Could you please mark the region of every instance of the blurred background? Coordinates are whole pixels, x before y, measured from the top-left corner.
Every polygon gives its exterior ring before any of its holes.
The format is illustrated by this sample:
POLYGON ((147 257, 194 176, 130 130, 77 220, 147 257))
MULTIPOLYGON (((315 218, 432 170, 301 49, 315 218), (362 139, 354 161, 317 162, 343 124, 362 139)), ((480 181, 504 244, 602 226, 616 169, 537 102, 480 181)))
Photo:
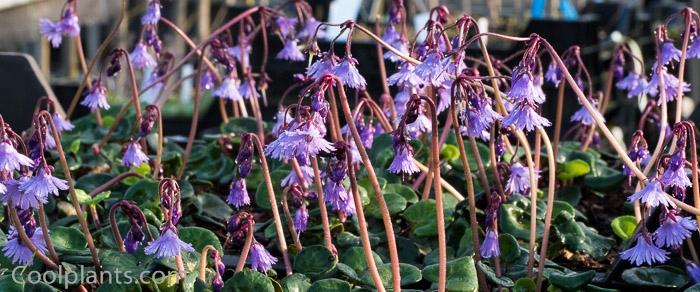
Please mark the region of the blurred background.
MULTIPOLYGON (((559 0, 460 0, 449 1, 427 0, 404 0, 409 16, 409 30, 421 29, 427 19, 430 8, 444 4, 455 18, 467 13, 478 19, 482 30, 486 30, 521 36, 537 33, 548 39, 560 53, 572 45, 579 45, 586 64, 593 77, 595 88, 601 91, 612 52, 617 43, 630 39, 639 54, 648 60, 653 57, 653 28, 667 16, 687 6, 700 8, 700 0, 686 1, 663 0, 653 1, 627 0, 611 1, 559 0)), ((77 49, 73 42, 66 42, 58 49, 53 49, 39 33, 38 22, 43 16, 53 20, 58 17, 65 0, 0 0, 0 51, 26 53, 36 60, 36 69, 44 80, 43 85, 51 88, 64 107, 68 104, 82 78, 77 49)), ((284 2, 280 0, 259 1, 225 0, 161 0, 164 17, 179 25, 197 42, 226 21, 248 7, 255 5, 267 5, 274 7, 284 2)), ((309 0, 317 19, 335 24, 351 18, 372 28, 376 22, 383 28, 387 20, 388 0, 309 0)), ((112 28, 119 12, 119 0, 79 0, 82 42, 88 59, 93 58, 97 48, 112 28)), ((19 117, 25 109, 31 115, 35 100, 40 97, 29 94, 38 83, 15 74, 21 65, 0 61, 0 107, 4 115, 11 110, 19 117)), ((191 111, 192 86, 185 85, 174 91, 163 111, 168 123, 167 132, 182 133, 188 128, 191 111)), ((381 92, 375 45, 362 34, 356 34, 353 44, 353 56, 358 59, 360 71, 368 81, 368 91, 375 97, 381 92)), ((277 99, 293 81, 292 74, 304 72, 305 63, 290 63, 272 59, 267 68, 272 81, 268 94, 270 103, 265 114, 270 117, 276 110, 277 99)), ((147 0, 130 0, 127 18, 122 24, 113 45, 131 51, 140 33, 140 18, 147 6, 147 0)), ((619 125, 635 125, 638 118, 639 101, 622 98, 619 92, 607 114, 609 121, 619 125)), ((178 58, 189 51, 184 42, 162 24, 159 31, 165 47, 178 58)), ((489 40, 489 50, 495 58, 504 57, 521 48, 511 43, 489 40)), ((203 107, 203 127, 216 127, 220 121, 212 100, 208 97, 203 107)), ((109 87, 112 95, 118 98, 125 95, 125 74, 121 74, 109 87)), ((689 61, 687 79, 692 84, 700 84, 700 65, 698 61, 689 61)), ((700 100, 700 91, 692 90, 683 110, 686 117, 693 115, 696 101, 700 100)), ((259 38, 253 49, 253 64, 260 61, 261 50, 254 49, 261 44, 259 38)), ((565 117, 574 112, 578 106, 572 101, 565 110, 565 117)), ((271 52, 277 52, 283 45, 275 39, 271 44, 271 52)), ((182 77, 195 69, 190 65, 182 68, 182 77)), ((545 115, 554 111, 553 101, 544 111, 545 115)), ((319 42, 322 50, 328 49, 328 40, 319 42)), ((671 27, 672 37, 677 40, 680 33, 671 27)), ((476 48, 470 48, 470 55, 480 57, 476 48)), ((78 116, 88 112, 79 106, 78 116)), ((326 34, 330 39, 336 35, 332 30, 326 34)), ((552 96, 554 88, 547 88, 552 96)), ((25 121, 13 121, 25 125, 25 121)), ((389 71, 394 67, 388 64, 389 71)))

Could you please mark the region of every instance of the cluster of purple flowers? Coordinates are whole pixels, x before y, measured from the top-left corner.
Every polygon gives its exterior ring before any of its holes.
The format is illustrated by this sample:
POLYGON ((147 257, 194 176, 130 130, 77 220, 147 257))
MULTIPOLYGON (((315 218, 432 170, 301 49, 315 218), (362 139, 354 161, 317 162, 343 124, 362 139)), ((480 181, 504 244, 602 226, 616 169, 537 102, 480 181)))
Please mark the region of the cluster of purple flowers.
POLYGON ((542 76, 533 74, 533 69, 535 65, 535 55, 539 45, 537 40, 533 40, 526 51, 525 55, 518 66, 513 69, 511 87, 507 94, 510 99, 510 111, 502 120, 503 126, 514 126, 515 128, 529 132, 539 128, 546 127, 552 124, 538 113, 539 107, 545 100, 545 96, 542 90, 542 76))
POLYGON ((236 158, 237 170, 235 178, 231 182, 229 194, 227 198, 227 203, 237 208, 241 208, 250 204, 250 198, 248 194, 245 178, 250 174, 252 167, 254 145, 250 135, 243 135, 241 138, 241 142, 238 154, 236 158))
MULTIPOLYGON (((254 224, 254 219, 252 215, 246 212, 240 212, 234 215, 228 220, 227 229, 230 235, 230 239, 235 242, 239 242, 244 241, 248 234, 255 231, 250 229, 254 224)), ((253 237, 249 252, 249 261, 252 269, 256 270, 262 273, 265 273, 271 269, 273 265, 277 262, 277 258, 271 255, 267 249, 253 237)))
POLYGON ((58 48, 61 44, 64 36, 73 37, 79 36, 80 30, 79 20, 76 11, 77 0, 68 0, 64 6, 61 17, 58 21, 54 22, 45 18, 40 19, 39 25, 41 34, 46 37, 54 48, 58 48))
POLYGON ((183 241, 179 238, 176 226, 182 215, 180 192, 179 186, 175 180, 169 179, 162 179, 159 188, 161 199, 160 205, 165 221, 161 228, 161 233, 160 237, 150 243, 144 250, 145 254, 149 255, 153 255, 157 258, 180 256, 181 251, 190 252, 194 252, 192 245, 183 241))
POLYGON ((501 196, 496 192, 492 192, 488 199, 489 203, 486 212, 486 218, 485 222, 486 226, 485 237, 479 251, 482 258, 489 259, 487 258, 497 257, 500 255, 500 251, 497 220, 502 200, 501 196))
POLYGON ((347 190, 344 184, 344 180, 346 179, 348 169, 346 155, 350 154, 345 150, 349 147, 344 147, 336 151, 335 155, 328 164, 328 169, 325 173, 325 178, 324 193, 326 203, 330 205, 334 211, 341 212, 346 215, 352 215, 356 213, 355 205, 353 197, 347 190))

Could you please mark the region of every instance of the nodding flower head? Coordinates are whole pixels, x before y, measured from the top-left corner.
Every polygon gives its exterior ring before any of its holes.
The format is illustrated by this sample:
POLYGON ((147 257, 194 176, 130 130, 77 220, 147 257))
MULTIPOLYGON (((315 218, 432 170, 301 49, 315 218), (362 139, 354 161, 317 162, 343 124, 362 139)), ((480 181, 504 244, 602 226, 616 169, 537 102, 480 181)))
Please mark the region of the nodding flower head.
POLYGON ((652 243, 648 233, 642 232, 636 236, 636 245, 620 253, 621 258, 639 266, 645 263, 651 265, 657 263, 662 263, 668 260, 667 251, 659 248, 652 243))
POLYGON ((306 69, 306 73, 307 77, 314 79, 319 79, 324 76, 332 73, 334 67, 338 64, 339 60, 334 54, 329 52, 324 52, 318 60, 313 63, 306 69))
MULTIPOLYGON (((290 186, 294 184, 302 184, 302 182, 308 183, 312 181, 314 176, 314 172, 312 167, 305 164, 300 163, 300 171, 303 177, 303 180, 298 176, 296 171, 292 171, 282 180, 280 185, 283 187, 290 186)), ((309 158, 303 157, 304 161, 309 158)), ((301 160, 297 159, 298 163, 301 160)))
POLYGON ((321 38, 325 35, 325 31, 323 27, 319 28, 322 24, 321 22, 316 19, 312 16, 308 16, 305 21, 304 26, 296 36, 300 39, 311 39, 315 34, 316 38, 321 38))
POLYGON ((661 183, 666 186, 670 186, 675 187, 684 188, 692 186, 685 169, 684 165, 686 161, 683 156, 684 148, 682 153, 679 148, 671 157, 667 168, 660 179, 661 183))
POLYGON ((157 62, 153 56, 149 53, 147 47, 143 42, 138 42, 134 49, 129 55, 130 60, 132 64, 135 69, 152 68, 157 66, 157 62))
POLYGON ((308 226, 309 214, 307 209, 306 204, 302 203, 300 207, 296 210, 294 218, 294 226, 298 234, 297 235, 301 234, 302 233, 306 230, 308 226))
POLYGON ((227 203, 237 208, 242 208, 240 207, 246 206, 250 204, 250 198, 247 189, 245 179, 239 177, 234 179, 231 184, 229 194, 227 198, 227 203))
MULTIPOLYGON (((595 121, 591 113, 583 106, 582 106, 572 115, 571 120, 573 122, 578 122, 583 125, 589 126, 595 123, 595 121)), ((592 101, 591 105, 593 103, 595 112, 605 121, 605 119, 599 114, 597 110, 596 103, 592 101)))
POLYGON ((468 95, 467 102, 468 106, 461 111, 460 116, 463 122, 462 130, 462 134, 470 137, 479 138, 487 141, 490 135, 489 129, 490 130, 495 121, 500 121, 503 117, 492 109, 491 99, 490 99, 485 96, 483 92, 478 93, 471 91, 468 95))
MULTIPOLYGON (((650 158, 650 153, 645 139, 644 141, 642 136, 640 139, 636 141, 634 139, 627 156, 638 165, 645 166, 648 162, 650 158)), ((634 176, 634 173, 623 163, 623 173, 625 176, 632 177, 634 176)))
POLYGON ((249 226, 255 224, 253 216, 246 212, 242 211, 235 214, 230 217, 227 223, 227 231, 230 235, 230 239, 234 242, 239 242, 245 240, 246 237, 249 231, 250 233, 249 226))
POLYGON ((2 201, 9 204, 11 206, 21 210, 27 210, 31 208, 37 208, 48 202, 48 196, 41 196, 35 192, 26 194, 22 189, 22 185, 29 181, 29 177, 25 176, 21 176, 15 180, 11 179, 3 182, 5 189, 5 191, 2 196, 2 201))
POLYGON ((700 37, 696 36, 695 37, 693 41, 692 41, 687 50, 687 58, 689 58, 700 59, 700 37))
POLYGON ((640 200, 642 203, 646 204, 651 207, 656 207, 660 205, 664 205, 668 207, 674 206, 668 197, 668 194, 664 192, 660 181, 656 178, 651 178, 644 188, 629 197, 628 196, 628 201, 633 202, 636 200, 640 200))
POLYGON ((54 196, 58 196, 60 190, 67 190, 68 188, 67 181, 52 176, 52 167, 44 165, 38 167, 33 177, 21 183, 20 188, 25 195, 30 196, 34 196, 38 198, 44 198, 45 201, 49 194, 53 194, 54 196))
POLYGON ((127 200, 124 200, 117 203, 122 209, 124 213, 127 217, 129 221, 130 227, 126 235, 124 240, 124 244, 125 248, 128 253, 135 253, 138 248, 142 243, 145 238, 145 235, 142 229, 146 224, 146 220, 144 215, 135 202, 127 200))
POLYGON ((250 135, 244 135, 241 139, 241 145, 240 143, 239 151, 235 160, 238 167, 238 176, 242 178, 246 178, 250 173, 252 167, 254 146, 250 138, 250 135))
POLYGON ((34 165, 33 161, 28 157, 18 152, 9 140, 0 140, 0 171, 4 171, 11 172, 15 170, 20 170, 20 167, 23 166, 30 167, 34 165))
POLYGON ((136 141, 133 141, 128 144, 122 160, 122 165, 128 167, 137 167, 144 163, 148 162, 149 160, 148 156, 143 152, 140 144, 136 141))
POLYGON ((343 83, 345 85, 351 88, 358 89, 364 89, 367 85, 365 78, 361 75, 356 67, 358 63, 356 59, 346 56, 333 68, 331 72, 339 78, 343 83))
POLYGON ((659 58, 661 65, 666 65, 673 61, 679 61, 681 56, 682 52, 674 46, 673 41, 668 40, 661 43, 660 54, 659 58))
MULTIPOLYGON (((666 67, 661 67, 661 76, 664 82, 664 86, 663 90, 665 94, 666 102, 675 100, 680 94, 690 91, 690 84, 684 81, 682 85, 681 92, 678 91, 680 80, 672 74, 668 73, 666 67)), ((654 96, 660 95, 660 83, 659 76, 655 69, 647 86, 646 91, 649 95, 654 96)))
POLYGON ((61 45, 63 37, 63 31, 61 25, 45 18, 41 18, 39 23, 40 29, 40 33, 46 37, 51 44, 53 48, 57 48, 61 45))
MULTIPOLYGON (((506 191, 523 195, 529 195, 529 190, 531 186, 530 181, 529 170, 518 162, 514 162, 510 167, 510 174, 508 180, 506 184, 506 191)), ((537 179, 537 173, 536 175, 535 179, 537 179)))
POLYGON ((700 265, 699 265, 694 262, 688 261, 686 264, 686 269, 687 273, 691 280, 694 284, 700 283, 700 265))
POLYGON ((545 74, 545 79, 553 84, 553 85, 558 86, 562 79, 564 78, 564 74, 556 63, 550 63, 547 70, 545 74))
POLYGON ((146 255, 153 255, 157 258, 171 257, 180 255, 181 251, 190 252, 194 252, 194 249, 191 244, 180 240, 174 226, 164 228, 166 229, 161 232, 161 236, 157 239, 151 242, 144 250, 146 255))
MULTIPOLYGON (((2 249, 4 256, 11 259, 13 264, 24 266, 28 266, 32 264, 34 254, 22 241, 19 237, 19 234, 13 225, 10 225, 7 240, 2 249)), ((47 254, 47 248, 43 236, 42 230, 34 227, 25 225, 25 230, 30 240, 37 248, 39 253, 43 254, 47 254)))
POLYGON ((210 255, 214 263, 214 268, 215 274, 212 280, 212 287, 215 292, 220 292, 223 288, 224 284, 222 276, 225 272, 225 266, 220 255, 218 251, 214 249, 211 251, 210 255))
POLYGON ((509 112, 507 116, 504 117, 502 122, 503 126, 513 126, 518 129, 528 132, 532 131, 537 128, 541 128, 550 126, 551 122, 545 118, 539 115, 536 110, 534 105, 532 105, 528 102, 524 102, 515 106, 512 111, 509 112))
POLYGON ((334 211, 341 211, 349 216, 356 212, 352 196, 347 191, 343 184, 347 171, 346 159, 341 160, 333 160, 329 165, 329 169, 326 175, 326 181, 324 188, 325 200, 327 204, 331 205, 334 211))
POLYGON ((54 112, 52 116, 54 124, 56 128, 59 132, 67 132, 72 130, 75 126, 68 120, 62 117, 58 112, 54 112))
POLYGON ((442 54, 437 50, 433 50, 428 53, 422 63, 416 66, 415 71, 416 74, 423 77, 427 81, 433 85, 438 86, 445 82, 450 77, 447 71, 447 68, 443 66, 444 64, 442 61, 442 54))
POLYGON ((618 79, 623 78, 624 74, 625 57, 623 53, 623 52, 619 50, 615 52, 611 61, 612 71, 614 78, 618 79))
POLYGON ((215 85, 215 76, 213 72, 209 69, 204 69, 203 67, 202 71, 203 70, 199 83, 201 90, 206 90, 204 91, 211 90, 215 85))
POLYGON ((542 90, 537 88, 535 77, 531 71, 526 67, 519 65, 513 69, 511 87, 507 95, 510 98, 516 103, 521 103, 526 101, 532 104, 541 104, 546 100, 542 90))
POLYGON ((413 161, 413 148, 408 142, 403 134, 395 132, 393 136, 393 146, 395 155, 393 160, 388 169, 389 172, 398 174, 400 173, 410 175, 416 173, 420 171, 413 161))
POLYGON ((94 111, 99 109, 108 110, 110 106, 107 100, 106 93, 107 89, 102 82, 98 79, 93 81, 92 87, 87 93, 81 104, 89 108, 94 111))
POLYGON ((160 1, 158 0, 151 0, 148 5, 147 8, 146 12, 142 17, 140 22, 144 25, 157 25, 160 20, 161 14, 161 8, 160 1))
POLYGON ((240 87, 239 88, 239 92, 242 97, 249 100, 252 99, 256 99, 260 98, 260 94, 257 90, 255 80, 252 78, 245 78, 240 87))
POLYGON ((481 257, 486 259, 499 256, 500 254, 499 240, 498 235, 498 231, 488 227, 486 233, 484 240, 480 248, 480 253, 481 257))
POLYGON ((277 258, 273 256, 268 252, 264 246, 255 240, 254 239, 250 249, 250 258, 251 268, 260 272, 265 273, 271 269, 273 264, 277 263, 277 258))
POLYGON ((283 49, 276 55, 276 59, 291 61, 304 61, 305 57, 303 53, 299 50, 296 39, 285 40, 283 49))
POLYGON ((231 76, 227 76, 222 82, 218 88, 214 90, 213 95, 218 97, 222 99, 226 99, 234 101, 244 100, 239 91, 239 80, 231 76))
POLYGON ((387 81, 389 85, 393 85, 405 87, 406 86, 415 87, 419 87, 424 84, 423 80, 415 72, 415 66, 409 62, 405 62, 400 65, 400 70, 388 77, 387 81))
POLYGON ((325 132, 325 128, 321 128, 322 122, 314 120, 311 120, 298 123, 292 128, 288 129, 280 134, 277 139, 266 146, 265 153, 275 159, 283 160, 306 156, 315 156, 320 153, 329 153, 335 150, 332 144, 323 137, 321 130, 325 132))
POLYGON ((288 17, 280 16, 275 19, 275 23, 277 27, 279 34, 285 39, 292 39, 296 24, 297 24, 297 18, 295 17, 288 17))
POLYGON ((697 228, 696 221, 687 217, 681 217, 675 209, 670 209, 667 213, 661 224, 655 232, 654 235, 656 245, 660 247, 670 247, 674 248, 680 246, 686 238, 690 237, 692 233, 697 228))

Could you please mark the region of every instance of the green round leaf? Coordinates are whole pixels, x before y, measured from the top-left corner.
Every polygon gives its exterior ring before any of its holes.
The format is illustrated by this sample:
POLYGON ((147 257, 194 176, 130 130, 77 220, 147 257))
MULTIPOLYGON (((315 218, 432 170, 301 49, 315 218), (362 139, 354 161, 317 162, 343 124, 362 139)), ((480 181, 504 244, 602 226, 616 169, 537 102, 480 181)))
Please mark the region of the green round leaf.
MULTIPOLYGON (((422 278, 421 270, 414 266, 409 264, 403 263, 399 264, 401 279, 401 286, 410 285, 419 282, 422 278)), ((393 276, 391 270, 391 264, 378 264, 377 267, 378 272, 381 279, 384 287, 392 287, 393 280, 393 276)), ((371 287, 375 287, 375 284, 368 270, 365 268, 362 274, 361 279, 363 283, 371 287)))
POLYGON ((76 228, 59 226, 51 229, 50 236, 52 241, 55 246, 67 249, 82 249, 86 248, 87 244, 82 232, 76 228))
POLYGON ((576 290, 587 285, 595 276, 595 270, 590 270, 581 273, 573 272, 569 273, 565 273, 560 271, 554 271, 549 275, 548 279, 550 283, 558 287, 562 288, 566 290, 576 290))
POLYGON ((619 216, 612 220, 611 225, 613 232, 619 237, 624 240, 630 239, 634 234, 637 225, 637 221, 635 217, 630 215, 625 215, 623 216, 619 216))
POLYGON ((305 247, 303 250, 294 257, 294 270, 299 273, 315 275, 318 275, 326 273, 330 271, 335 267, 337 260, 335 256, 323 246, 319 245, 305 247))
POLYGON ((557 168, 557 178, 564 180, 570 180, 587 174, 591 171, 591 167, 586 161, 579 159, 575 159, 565 162, 561 168, 557 168))
MULTIPOLYGON (((478 283, 476 270, 474 262, 471 256, 463 257, 447 262, 447 290, 458 291, 475 291, 478 287, 478 283)), ((438 265, 431 265, 424 268, 422 272, 423 277, 432 283, 438 283, 438 265)))
POLYGON ((339 292, 351 292, 351 287, 349 283, 345 281, 339 279, 329 278, 330 279, 325 279, 317 281, 312 284, 307 291, 310 292, 326 292, 330 291, 339 292))
POLYGON ((236 273, 229 279, 225 283, 222 291, 227 292, 249 292, 253 291, 258 292, 274 292, 274 287, 269 278, 263 274, 246 268, 242 271, 236 273))
POLYGON ((287 276, 280 281, 283 291, 290 292, 304 292, 308 291, 308 290, 311 285, 310 279, 303 274, 296 273, 291 275, 287 276))
POLYGON ((197 253, 201 251, 206 245, 212 245, 216 248, 218 252, 223 254, 222 246, 217 236, 210 230, 204 228, 198 227, 179 227, 178 230, 180 239, 185 242, 192 244, 193 247, 197 253))
POLYGON ((629 284, 640 286, 648 286, 668 288, 679 288, 685 286, 689 281, 689 280, 683 271, 681 271, 676 268, 668 268, 656 267, 652 268, 646 267, 639 267, 626 270, 622 273, 622 279, 629 284))
MULTIPOLYGON (((340 262, 347 265, 351 268, 356 271, 360 271, 365 270, 368 264, 365 258, 364 248, 357 246, 353 246, 355 247, 351 247, 341 254, 340 258, 340 262)), ((379 255, 372 251, 372 253, 375 263, 378 265, 383 263, 379 255)))

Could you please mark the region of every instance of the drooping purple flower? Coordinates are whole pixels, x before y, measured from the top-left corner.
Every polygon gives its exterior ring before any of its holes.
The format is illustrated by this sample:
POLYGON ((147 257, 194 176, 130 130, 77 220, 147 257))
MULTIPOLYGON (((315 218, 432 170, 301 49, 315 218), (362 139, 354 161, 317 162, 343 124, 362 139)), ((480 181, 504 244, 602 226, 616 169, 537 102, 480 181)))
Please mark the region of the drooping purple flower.
POLYGON ((239 81, 231 76, 227 76, 222 82, 218 88, 213 91, 213 95, 223 99, 226 99, 234 101, 243 100, 243 98, 240 94, 238 85, 239 81))
POLYGON ((499 256, 500 254, 500 249, 498 236, 498 232, 489 227, 486 232, 484 240, 480 248, 480 253, 481 257, 486 259, 499 256))
POLYGON ((543 117, 538 114, 535 109, 531 105, 526 102, 518 105, 503 118, 502 123, 505 126, 513 126, 521 130, 528 132, 532 131, 537 128, 547 127, 551 125, 550 121, 543 117))
MULTIPOLYGON (((668 73, 664 66, 661 70, 661 75, 664 81, 664 90, 666 97, 667 101, 672 101, 676 99, 679 95, 678 88, 680 80, 672 74, 668 73)), ((660 84, 658 75, 655 70, 647 86, 646 90, 649 95, 654 96, 658 96, 660 91, 659 88, 660 84)), ((681 88, 683 93, 690 91, 690 84, 684 81, 681 88)))
POLYGON ((241 50, 241 44, 239 44, 228 49, 229 54, 236 60, 241 63, 249 64, 248 60, 251 52, 251 47, 247 45, 245 45, 245 50, 241 50))
POLYGON ((110 106, 107 100, 106 94, 107 88, 98 80, 93 81, 93 85, 91 89, 87 93, 81 104, 82 105, 86 106, 92 110, 100 110, 98 109, 109 110, 110 106))
POLYGON ((318 79, 327 74, 332 74, 333 68, 337 65, 338 61, 338 57, 333 54, 326 52, 306 69, 306 75, 310 78, 314 79, 318 79))
POLYGON ((513 69, 511 87, 507 95, 509 97, 516 103, 520 103, 524 101, 531 103, 541 104, 545 101, 545 97, 542 91, 535 83, 535 79, 537 79, 529 70, 522 66, 518 66, 513 69))
POLYGON ((684 168, 685 160, 682 155, 681 151, 677 151, 671 156, 668 167, 665 171, 660 179, 661 183, 666 186, 673 186, 681 188, 685 188, 692 185, 684 168))
POLYGON ((545 79, 553 84, 553 85, 558 86, 562 79, 564 74, 556 63, 550 63, 547 70, 545 74, 545 79))
POLYGON ((41 18, 39 23, 40 29, 40 33, 46 37, 51 44, 53 48, 57 48, 61 46, 63 36, 63 32, 60 23, 55 23, 45 18, 41 18))
MULTIPOLYGON (((294 184, 302 185, 302 180, 298 177, 296 171, 291 171, 281 182, 281 186, 284 187, 290 186, 294 184)), ((314 174, 313 168, 307 165, 300 165, 300 169, 303 176, 303 182, 310 182, 313 180, 314 174)))
POLYGON ((352 197, 347 191, 342 182, 343 181, 337 182, 327 178, 324 188, 325 199, 326 203, 330 205, 334 211, 341 211, 349 215, 355 214, 354 202, 352 201, 352 197))
POLYGON ((143 163, 148 162, 149 159, 147 155, 142 151, 141 146, 137 141, 133 141, 128 144, 122 160, 122 165, 128 167, 138 167, 143 163))
POLYGON ((635 86, 631 89, 629 90, 628 95, 627 93, 628 98, 636 97, 640 97, 648 92, 648 87, 649 82, 648 82, 646 77, 640 75, 635 86))
POLYGON ((413 161, 413 149, 411 145, 404 141, 395 141, 393 147, 394 145, 394 151, 395 153, 394 158, 388 169, 389 172, 398 174, 401 173, 409 175, 420 171, 413 161))
MULTIPOLYGON (((32 264, 34 255, 30 249, 24 245, 19 237, 19 234, 13 225, 10 225, 8 235, 8 240, 2 248, 4 256, 10 258, 13 264, 24 266, 28 266, 32 264)), ((45 242, 43 238, 43 233, 41 229, 33 228, 32 232, 27 234, 31 241, 37 248, 40 253, 46 254, 47 250, 45 242)))
POLYGON ((325 34, 325 30, 322 28, 318 28, 322 23, 311 16, 305 19, 304 27, 298 32, 297 37, 300 39, 307 39, 313 37, 315 33, 316 38, 322 38, 325 34))
POLYGON ((80 29, 78 16, 74 12, 73 8, 68 7, 64 12, 59 24, 64 34, 74 38, 80 34, 80 29))
POLYGON ((221 256, 217 250, 213 250, 211 253, 211 257, 214 263, 214 268, 215 274, 212 280, 212 287, 215 292, 220 292, 223 288, 224 284, 222 276, 225 272, 225 266, 222 260, 221 256))
POLYGON ((307 230, 308 224, 309 215, 308 211, 306 207, 306 204, 302 203, 302 205, 296 210, 294 220, 294 226, 299 235, 300 234, 307 230))
POLYGON ((135 253, 141 243, 144 240, 145 236, 140 225, 132 224, 125 237, 124 242, 125 249, 127 252, 132 254, 135 253))
POLYGON ((364 89, 367 85, 365 78, 361 75, 356 67, 358 63, 356 59, 346 56, 332 69, 332 73, 337 76, 343 83, 345 85, 351 88, 358 89, 364 89))
MULTIPOLYGON (((405 55, 409 55, 409 50, 408 46, 406 42, 400 39, 392 43, 389 43, 394 49, 401 53, 405 55)), ((388 60, 391 62, 396 63, 404 61, 404 58, 398 55, 392 51, 387 50, 384 54, 384 59, 388 60)))
POLYGON ((691 236, 692 232, 696 230, 697 226, 695 220, 677 215, 675 210, 670 210, 661 226, 655 231, 654 236, 656 245, 660 247, 676 247, 681 245, 685 239, 691 236))
POLYGON ((636 236, 636 245, 620 253, 620 257, 625 260, 627 260, 636 265, 639 266, 645 263, 651 265, 655 263, 662 263, 668 260, 667 256, 668 252, 655 246, 651 241, 647 233, 642 233, 636 236))
POLYGON ((153 0, 149 2, 146 12, 142 17, 140 22, 144 25, 157 25, 160 20, 161 14, 161 6, 159 0, 153 0))
POLYGON ((297 18, 293 17, 288 17, 280 16, 275 19, 275 22, 278 28, 278 30, 283 39, 292 39, 292 35, 290 35, 294 32, 297 22, 297 18))
POLYGON ((55 112, 53 114, 53 121, 56 128, 59 132, 63 132, 70 131, 75 127, 69 120, 63 118, 59 113, 55 112))
POLYGON ((264 246, 255 240, 254 240, 250 249, 250 258, 251 268, 260 272, 265 273, 271 269, 273 264, 277 263, 277 258, 273 256, 266 250, 264 246))
POLYGON ((194 252, 194 249, 191 244, 180 240, 177 234, 174 230, 174 226, 169 228, 162 232, 161 236, 157 239, 151 242, 144 250, 146 255, 155 255, 156 258, 172 257, 180 255, 181 250, 188 252, 194 252))
POLYGON ((215 77, 213 73, 210 69, 204 69, 200 78, 200 82, 199 83, 201 90, 211 90, 215 85, 214 81, 215 77))
POLYGON ((646 186, 639 191, 629 197, 628 196, 628 201, 633 202, 636 200, 640 200, 641 202, 646 204, 652 207, 656 207, 661 204, 670 207, 674 205, 667 196, 669 195, 664 192, 660 181, 656 177, 649 180, 646 186))
POLYGON ((462 134, 471 137, 480 138, 483 140, 487 140, 490 134, 489 131, 494 122, 503 118, 501 115, 493 110, 490 99, 480 94, 470 94, 468 100, 469 106, 460 112, 460 116, 463 122, 462 131, 461 129, 462 134))
POLYGON ((694 284, 700 283, 700 266, 694 262, 688 261, 686 264, 686 270, 689 277, 694 284))
POLYGON ((331 152, 335 149, 332 144, 325 139, 321 133, 321 130, 316 122, 309 121, 300 123, 294 129, 289 129, 281 133, 277 139, 266 146, 265 151, 266 155, 279 160, 284 160, 306 155, 315 156, 319 153, 324 152, 331 152))
POLYGON ((22 176, 15 180, 9 180, 4 182, 6 190, 2 196, 2 201, 6 203, 12 202, 11 206, 22 210, 26 210, 30 208, 38 208, 43 204, 47 203, 48 199, 46 195, 41 196, 40 194, 36 193, 31 193, 25 194, 21 187, 25 183, 29 180, 29 177, 22 176))
POLYGON ((699 59, 700 59, 700 37, 696 36, 689 46, 688 45, 687 54, 687 58, 692 59, 692 58, 699 59))
POLYGON ((299 49, 297 45, 297 39, 285 40, 283 49, 276 55, 276 59, 286 60, 291 61, 305 61, 305 56, 299 49))
POLYGON ((400 40, 401 36, 400 35, 396 30, 394 25, 391 22, 386 28, 382 36, 382 40, 387 43, 391 44, 395 42, 400 40))
POLYGON ((661 45, 661 54, 660 58, 661 64, 665 66, 666 65, 672 61, 679 61, 679 60, 681 56, 682 52, 674 46, 673 42, 669 41, 664 41, 661 45))
POLYGON ((408 86, 413 87, 417 87, 422 86, 424 82, 423 82, 422 78, 418 76, 415 72, 415 66, 409 62, 405 62, 400 65, 400 70, 388 77, 387 82, 390 85, 395 85, 404 87, 408 86))
POLYGON ((531 186, 530 181, 529 170, 520 163, 515 161, 510 167, 510 174, 506 184, 506 191, 523 195, 529 195, 528 189, 529 190, 531 186))
POLYGON ((246 99, 257 99, 260 97, 260 93, 257 91, 255 81, 251 78, 246 78, 242 83, 240 87, 239 88, 239 92, 242 97, 246 99))
POLYGON ((235 178, 232 182, 230 186, 230 190, 227 199, 227 203, 237 208, 240 208, 244 206, 250 205, 250 198, 247 189, 245 179, 239 178, 235 178))
POLYGON ((28 157, 18 152, 10 142, 6 140, 0 142, 0 171, 6 171, 11 172, 15 170, 19 170, 21 166, 25 166, 30 167, 34 164, 32 160, 28 157))
POLYGON ((433 52, 428 53, 422 63, 417 65, 414 72, 424 80, 428 80, 431 84, 435 86, 439 86, 449 78, 449 74, 441 61, 442 57, 441 53, 436 50, 431 51, 433 52))
POLYGON ((411 92, 411 88, 409 87, 403 87, 402 89, 398 91, 396 95, 394 97, 394 101, 397 114, 397 118, 405 113, 407 104, 410 98, 411 92))
POLYGON ((406 125, 406 129, 412 138, 416 138, 423 134, 430 133, 432 129, 431 124, 432 126, 431 120, 427 117, 425 113, 421 111, 417 116, 414 122, 406 125))
MULTIPOLYGON (((578 122, 584 125, 589 126, 595 123, 595 121, 593 117, 587 109, 583 106, 582 106, 572 115, 571 120, 573 122, 578 122)), ((596 108, 594 105, 594 109, 596 108)), ((600 115, 601 117, 602 119, 602 115, 600 115)), ((596 111, 597 113, 597 108, 596 111)), ((604 117, 603 120, 604 122, 604 117)))
POLYGON ((152 68, 157 66, 157 62, 153 56, 149 53, 147 47, 143 42, 139 42, 134 48, 134 49, 129 55, 130 60, 132 64, 135 69, 152 68))
POLYGON ((617 89, 630 91, 634 89, 637 85, 638 81, 642 76, 634 72, 629 72, 625 77, 618 81, 615 85, 617 89))
POLYGON ((58 196, 60 190, 67 190, 68 188, 67 181, 52 176, 51 167, 45 166, 38 169, 34 176, 25 181, 21 182, 20 189, 26 196, 33 196, 39 198, 46 198, 49 194, 53 194, 54 196, 58 196))
MULTIPOLYGON (((650 157, 650 153, 646 144, 640 144, 642 145, 637 144, 628 152, 628 156, 629 156, 631 160, 640 165, 646 165, 650 157)), ((623 164, 623 175, 630 177, 635 176, 626 164, 623 164)))

